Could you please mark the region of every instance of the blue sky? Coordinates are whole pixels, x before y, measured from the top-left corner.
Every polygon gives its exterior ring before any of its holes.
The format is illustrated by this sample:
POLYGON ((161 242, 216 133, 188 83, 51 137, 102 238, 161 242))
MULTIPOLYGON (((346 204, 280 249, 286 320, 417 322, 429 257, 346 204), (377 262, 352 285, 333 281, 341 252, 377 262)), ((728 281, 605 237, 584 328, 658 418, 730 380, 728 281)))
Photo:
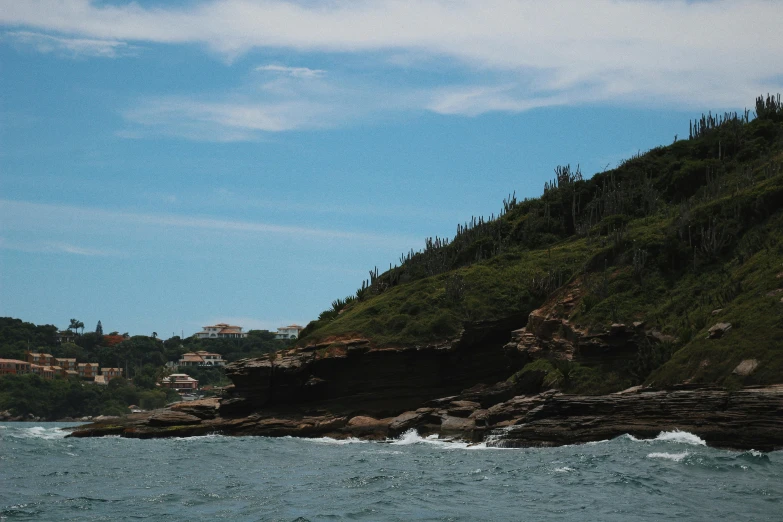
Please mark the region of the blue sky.
POLYGON ((520 0, 454 1, 172 1, 0 0, 0 315, 65 327, 73 316, 91 328, 100 319, 107 331, 189 335, 205 325, 224 320, 250 328, 273 328, 294 322, 305 324, 337 298, 353 293, 374 266, 383 269, 431 235, 452 236, 458 222, 497 212, 505 195, 537 196, 557 164, 579 164, 588 176, 641 150, 687 136, 688 120, 704 111, 743 110, 758 94, 783 91, 783 45, 775 1, 567 1, 555 3, 520 0))

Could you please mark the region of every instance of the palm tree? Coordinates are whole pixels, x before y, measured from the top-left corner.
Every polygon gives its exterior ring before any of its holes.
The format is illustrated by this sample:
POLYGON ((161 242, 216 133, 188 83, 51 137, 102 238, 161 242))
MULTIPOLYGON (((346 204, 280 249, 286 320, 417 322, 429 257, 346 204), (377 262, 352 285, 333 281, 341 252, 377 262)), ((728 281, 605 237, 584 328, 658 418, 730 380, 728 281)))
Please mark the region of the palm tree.
POLYGON ((70 324, 67 330, 69 330, 73 329, 74 333, 78 335, 78 329, 81 328, 83 334, 84 323, 76 319, 72 318, 71 320, 70 318, 70 324))

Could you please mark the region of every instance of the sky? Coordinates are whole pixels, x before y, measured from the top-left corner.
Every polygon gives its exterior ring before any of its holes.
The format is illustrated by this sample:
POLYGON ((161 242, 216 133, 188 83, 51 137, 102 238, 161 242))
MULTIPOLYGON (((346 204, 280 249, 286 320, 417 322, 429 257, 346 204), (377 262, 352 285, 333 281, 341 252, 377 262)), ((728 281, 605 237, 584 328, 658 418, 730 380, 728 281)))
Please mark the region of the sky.
POLYGON ((427 236, 454 236, 457 223, 499 212, 506 196, 537 197, 557 165, 579 165, 587 177, 634 154, 688 135, 688 121, 707 111, 744 110, 761 94, 783 91, 783 50, 778 0, 607 0, 544 2, 536 0, 273 0, 177 1, 0 0, 0 315, 66 328, 71 317, 83 321, 89 331, 100 319, 105 330, 164 337, 193 334, 205 325, 224 321, 251 329, 274 329, 291 323, 306 324, 338 298, 353 294, 376 265, 382 271, 410 249, 421 249, 427 236))

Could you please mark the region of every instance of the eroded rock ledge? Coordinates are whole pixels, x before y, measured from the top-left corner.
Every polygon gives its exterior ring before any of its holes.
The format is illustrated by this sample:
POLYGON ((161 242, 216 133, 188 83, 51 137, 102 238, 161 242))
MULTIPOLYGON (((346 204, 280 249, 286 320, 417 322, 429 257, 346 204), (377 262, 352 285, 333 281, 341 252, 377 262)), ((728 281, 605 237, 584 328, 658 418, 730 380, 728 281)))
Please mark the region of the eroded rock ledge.
POLYGON ((631 389, 621 393, 599 396, 567 395, 552 391, 530 396, 514 395, 513 385, 502 383, 494 386, 478 386, 457 395, 430 401, 425 406, 390 417, 290 409, 264 410, 240 417, 222 417, 218 399, 180 403, 171 408, 75 428, 70 436, 81 437, 112 435, 135 438, 179 437, 211 434, 236 435, 323 437, 345 438, 350 437, 379 440, 398 436, 413 428, 423 435, 436 434, 502 447, 553 446, 609 439, 626 433, 642 438, 653 438, 662 431, 681 430, 695 434, 712 446, 735 449, 769 451, 783 449, 783 385, 764 387, 750 387, 735 391, 707 388, 686 388, 671 390, 631 389))
MULTIPOLYGON (((226 370, 234 385, 223 398, 173 404, 171 408, 90 424, 73 429, 72 437, 112 435, 137 438, 179 437, 209 434, 348 438, 384 440, 414 429, 422 435, 434 434, 505 447, 548 446, 603 440, 627 433, 644 439, 675 429, 692 432, 713 446, 766 451, 783 449, 783 385, 745 388, 737 391, 687 386, 664 390, 636 388, 619 393, 600 396, 566 395, 552 390, 540 393, 540 375, 533 371, 508 381, 508 377, 536 358, 599 360, 622 358, 637 351, 643 337, 663 343, 656 331, 645 331, 642 324, 614 325, 609 331, 591 334, 569 324, 559 309, 545 306, 531 313, 525 329, 517 330, 525 317, 467 325, 458 339, 438 344, 398 348, 376 348, 366 339, 340 339, 291 350, 261 359, 248 359, 229 364, 226 370)), ((558 298, 559 308, 566 310, 574 299, 558 298)))

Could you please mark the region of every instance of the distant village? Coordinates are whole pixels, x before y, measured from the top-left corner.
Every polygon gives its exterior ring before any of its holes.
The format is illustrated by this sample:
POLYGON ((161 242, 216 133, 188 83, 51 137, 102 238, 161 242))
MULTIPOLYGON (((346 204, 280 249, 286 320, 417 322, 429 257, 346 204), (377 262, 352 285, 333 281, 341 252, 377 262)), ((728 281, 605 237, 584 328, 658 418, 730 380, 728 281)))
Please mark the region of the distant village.
MULTIPOLYGON (((76 377, 87 383, 98 385, 107 385, 113 379, 124 376, 123 368, 115 367, 102 367, 95 361, 80 361, 75 358, 54 357, 52 354, 29 350, 25 354, 25 360, 0 358, 0 375, 34 374, 48 380, 60 377, 76 377)), ((156 384, 158 387, 171 389, 181 394, 195 393, 199 389, 199 381, 186 373, 177 373, 179 369, 194 368, 212 368, 225 366, 226 362, 221 354, 202 350, 182 354, 179 360, 168 362, 165 366, 169 373, 161 378, 156 384)), ((241 326, 219 323, 214 325, 205 326, 192 336, 199 340, 246 339, 248 334, 241 326)), ((284 340, 297 339, 304 327, 293 324, 276 329, 275 339, 284 340)), ((79 335, 69 330, 57 331, 56 344, 74 343, 79 335)), ((116 332, 105 337, 120 339, 110 339, 112 344, 130 339, 129 334, 119 335, 116 332)), ((151 338, 159 342, 163 342, 154 334, 151 338)), ((98 331, 102 328, 99 320, 98 331)))

